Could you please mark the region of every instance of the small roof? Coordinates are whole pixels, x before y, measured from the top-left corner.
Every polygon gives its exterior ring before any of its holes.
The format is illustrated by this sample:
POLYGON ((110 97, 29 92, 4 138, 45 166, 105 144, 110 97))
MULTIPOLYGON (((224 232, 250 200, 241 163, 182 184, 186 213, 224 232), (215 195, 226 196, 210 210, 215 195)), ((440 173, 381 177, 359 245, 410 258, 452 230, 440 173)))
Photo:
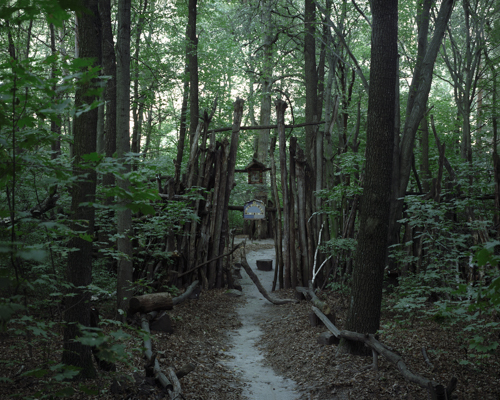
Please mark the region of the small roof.
POLYGON ((265 165, 254 158, 253 158, 251 162, 245 167, 245 170, 255 169, 266 170, 267 168, 265 165))

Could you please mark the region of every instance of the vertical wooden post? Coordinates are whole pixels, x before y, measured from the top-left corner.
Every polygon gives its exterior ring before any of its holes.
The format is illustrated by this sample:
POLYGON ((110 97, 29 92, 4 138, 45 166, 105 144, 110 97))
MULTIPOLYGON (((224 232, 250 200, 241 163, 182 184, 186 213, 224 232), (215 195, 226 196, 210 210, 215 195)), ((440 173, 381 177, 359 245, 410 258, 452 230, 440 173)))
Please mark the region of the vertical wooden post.
POLYGON ((290 240, 289 200, 288 179, 286 160, 286 141, 285 134, 284 115, 287 105, 285 101, 281 100, 276 100, 277 122, 277 128, 279 141, 280 164, 282 185, 283 205, 283 252, 284 274, 284 279, 280 276, 279 278, 280 288, 290 288, 290 240))
MULTIPOLYGON (((230 194, 234 183, 234 173, 239 140, 239 135, 243 112, 244 100, 238 98, 234 103, 233 122, 232 133, 229 154, 227 164, 227 181, 223 205, 222 224, 221 238, 219 248, 219 254, 223 254, 227 235, 228 237, 228 207, 230 194)), ((217 279, 217 287, 222 287, 222 272, 217 279)))
POLYGON ((271 183, 272 189, 276 210, 276 223, 274 224, 275 234, 274 241, 275 239, 276 260, 276 264, 274 278, 272 287, 272 291, 274 291, 276 287, 277 278, 279 270, 283 271, 282 244, 282 220, 281 207, 278 192, 276 178, 276 167, 275 162, 274 153, 276 142, 276 137, 273 137, 271 142, 270 151, 271 179, 271 183))
POLYGON ((305 172, 306 158, 303 150, 297 145, 296 169, 297 179, 297 189, 298 211, 298 222, 299 238, 302 266, 302 280, 304 285, 309 279, 309 273, 310 267, 308 255, 308 246, 306 230, 306 216, 305 183, 305 172))
MULTIPOLYGON (((296 245, 296 234, 295 225, 296 227, 295 199, 297 198, 296 179, 295 162, 297 139, 295 136, 290 139, 290 188, 290 202, 289 206, 290 216, 290 248, 291 282, 292 287, 297 287, 297 277, 301 275, 297 273, 300 263, 297 262, 296 245)), ((300 286, 302 286, 301 282, 300 286)))

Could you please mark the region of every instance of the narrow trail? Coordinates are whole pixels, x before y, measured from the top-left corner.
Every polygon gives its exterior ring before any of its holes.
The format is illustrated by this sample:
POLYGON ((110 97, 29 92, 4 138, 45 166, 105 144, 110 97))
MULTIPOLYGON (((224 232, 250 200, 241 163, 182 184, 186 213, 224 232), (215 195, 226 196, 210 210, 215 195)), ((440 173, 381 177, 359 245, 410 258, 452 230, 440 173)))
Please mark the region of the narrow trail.
MULTIPOLYGON (((242 325, 239 329, 229 333, 233 346, 228 355, 232 358, 224 362, 226 366, 238 374, 242 382, 246 384, 243 394, 248 400, 295 400, 300 398, 300 394, 295 390, 296 384, 291 380, 277 375, 273 369, 264 365, 264 354, 256 347, 262 332, 258 325, 266 320, 266 316, 272 307, 280 307, 270 303, 264 299, 243 269, 241 270, 242 277, 240 281, 246 301, 237 311, 242 325)), ((247 261, 259 278, 266 290, 271 291, 275 265, 275 249, 261 249, 257 251, 252 251, 247 254, 247 261), (258 271, 255 262, 259 259, 273 259, 273 271, 258 271)), ((272 244, 272 240, 260 241, 272 244)))

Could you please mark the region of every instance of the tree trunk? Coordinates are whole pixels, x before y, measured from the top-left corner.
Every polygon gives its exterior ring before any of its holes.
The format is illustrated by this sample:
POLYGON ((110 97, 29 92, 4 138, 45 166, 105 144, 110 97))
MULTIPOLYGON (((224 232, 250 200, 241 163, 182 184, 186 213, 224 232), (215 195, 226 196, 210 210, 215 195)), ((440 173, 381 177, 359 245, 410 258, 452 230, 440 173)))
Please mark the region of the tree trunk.
POLYGON ((289 164, 290 168, 289 191, 289 228, 290 236, 289 234, 290 250, 290 279, 291 287, 297 287, 297 278, 302 276, 297 273, 299 263, 297 263, 297 251, 296 245, 297 241, 296 234, 296 211, 295 213, 296 206, 295 201, 297 197, 296 175, 295 158, 296 154, 297 138, 293 136, 290 140, 290 159, 289 164))
POLYGON ((271 141, 270 152, 271 178, 271 183, 273 196, 276 209, 276 222, 274 225, 276 233, 275 236, 276 262, 275 272, 272 287, 272 291, 274 291, 276 287, 277 279, 278 275, 278 271, 283 268, 283 257, 282 246, 283 242, 282 237, 282 217, 279 197, 277 184, 275 159, 274 154, 276 142, 276 138, 274 136, 271 141))
MULTIPOLYGON (((118 6, 118 29, 117 50, 118 54, 117 67, 117 154, 124 164, 124 172, 130 172, 130 165, 126 164, 123 158, 125 154, 130 152, 130 133, 129 129, 130 109, 130 32, 131 10, 131 0, 120 0, 118 6)), ((117 248, 122 255, 118 263, 117 292, 117 309, 128 310, 128 300, 132 297, 131 285, 133 278, 132 245, 130 239, 132 232, 132 224, 131 211, 128 207, 117 211, 117 232, 119 236, 117 240, 117 248)), ((129 184, 128 179, 122 178, 118 183, 122 190, 128 190, 129 184)), ((128 202, 124 199, 120 199, 119 203, 122 207, 126 207, 128 202)))
POLYGON ((190 103, 190 136, 191 146, 198 124, 199 112, 198 91, 199 87, 198 78, 198 66, 197 49, 198 39, 196 34, 197 28, 197 0, 189 0, 188 9, 188 41, 187 62, 189 69, 190 103))
POLYGON ((276 106, 279 142, 280 163, 282 187, 283 211, 283 253, 284 277, 279 276, 280 288, 290 289, 291 280, 290 279, 290 229, 289 206, 288 176, 286 158, 286 142, 284 120, 284 114, 288 104, 282 100, 276 100, 276 106))
MULTIPOLYGON (((370 81, 367 128, 366 172, 360 218, 360 227, 353 278, 351 302, 345 329, 366 333, 374 333, 379 329, 383 278, 387 248, 388 219, 390 210, 390 193, 392 174, 395 114, 395 88, 397 76, 397 64, 398 4, 397 0, 373 0, 371 4, 372 10, 372 23, 370 81)), ((352 353, 366 354, 364 346, 354 342, 345 342, 343 347, 352 353)))
POLYGON ((302 282, 309 282, 310 266, 308 254, 308 247, 306 223, 307 222, 306 215, 306 208, 305 177, 305 171, 306 159, 303 151, 297 144, 296 170, 297 180, 297 193, 298 223, 299 241, 302 269, 302 282))
MULTIPOLYGON (((174 178, 175 182, 176 192, 179 192, 181 177, 181 168, 183 157, 184 152, 185 142, 187 127, 187 110, 189 95, 189 81, 188 77, 189 73, 188 59, 189 55, 189 45, 186 45, 186 62, 184 74, 183 95, 181 109, 179 132, 177 147, 177 152, 175 164, 175 173, 174 178)), ((186 35, 188 41, 187 36, 189 32, 187 30, 186 35)))
MULTIPOLYGON (((388 244, 393 244, 399 230, 399 225, 396 221, 401 218, 406 190, 408 184, 412 166, 414 141, 417 130, 421 120, 424 115, 427 101, 431 86, 435 61, 453 8, 454 0, 443 0, 435 24, 433 37, 426 49, 425 54, 419 56, 414 72, 407 105, 406 117, 401 140, 400 150, 399 165, 395 189, 392 195, 391 213, 389 219, 389 236, 392 241, 388 244)), ((418 27, 424 35, 425 27, 418 27)), ((423 20, 427 19, 424 15, 423 20)))
MULTIPOLYGON (((78 377, 82 379, 92 378, 96 375, 92 360, 91 348, 75 340, 81 333, 78 325, 90 326, 90 292, 85 288, 91 283, 92 275, 92 241, 78 236, 75 231, 75 235, 69 242, 69 247, 79 249, 69 253, 67 269, 68 283, 72 285, 70 291, 72 295, 66 297, 64 338, 62 362, 67 365, 71 365, 81 368, 78 377)), ((93 165, 85 165, 82 156, 96 151, 97 124, 98 110, 96 108, 75 117, 73 174, 79 180, 71 187, 72 199, 71 208, 73 220, 73 230, 78 231, 84 231, 90 239, 94 233, 94 224, 95 214, 94 207, 88 205, 84 206, 79 205, 84 202, 94 202, 96 189, 96 173, 93 165)), ((80 45, 80 57, 98 60, 100 49, 100 26, 97 5, 97 0, 85 0, 83 6, 91 13, 81 12, 77 14, 78 22, 77 34, 80 45)), ((87 93, 96 81, 91 80, 77 88, 75 99, 75 107, 80 107, 86 104, 92 104, 96 97, 87 93)))
MULTIPOLYGON (((111 0, 99 0, 99 9, 101 21, 102 33, 102 62, 103 74, 110 77, 106 84, 103 95, 106 103, 104 135, 104 149, 106 157, 112 157, 116 150, 116 142, 117 138, 116 131, 116 115, 117 111, 116 98, 116 60, 111 21, 111 0)), ((110 173, 103 176, 103 185, 106 187, 112 187, 115 183, 114 174, 110 173)), ((109 198, 107 202, 112 204, 113 198, 109 198)))
MULTIPOLYGON (((315 41, 316 27, 315 29, 316 17, 315 10, 316 8, 314 0, 305 0, 304 7, 304 21, 305 27, 304 50, 304 67, 306 94, 305 116, 308 123, 317 122, 319 117, 317 108, 318 104, 317 90, 318 86, 318 81, 316 63, 316 50, 315 41)), ((316 126, 306 126, 306 158, 310 166, 316 166, 315 158, 316 146, 315 140, 316 126)))

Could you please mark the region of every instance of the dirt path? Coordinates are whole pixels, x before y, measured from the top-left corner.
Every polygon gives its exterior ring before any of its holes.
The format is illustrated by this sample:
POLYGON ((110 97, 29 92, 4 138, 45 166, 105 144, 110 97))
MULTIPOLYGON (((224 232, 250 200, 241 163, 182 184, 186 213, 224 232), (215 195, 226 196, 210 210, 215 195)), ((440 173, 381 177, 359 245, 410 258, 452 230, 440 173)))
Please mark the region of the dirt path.
MULTIPOLYGON (((230 338, 234 347, 228 352, 231 359, 223 363, 240 376, 241 381, 246 383, 243 394, 246 398, 252 400, 272 399, 281 400, 291 400, 298 399, 301 395, 295 390, 296 384, 292 380, 284 378, 276 374, 273 369, 264 365, 264 357, 257 344, 262 334, 259 324, 263 322, 273 307, 277 307, 264 299, 243 269, 241 283, 246 302, 237 309, 239 321, 243 324, 239 329, 230 333, 230 338)), ((272 248, 252 251, 247 254, 247 261, 259 278, 264 287, 269 291, 271 290, 274 271, 258 271, 256 265, 256 259, 273 259, 273 270, 275 266, 275 252, 272 248)), ((258 244, 273 244, 273 240, 263 241, 258 244)))

